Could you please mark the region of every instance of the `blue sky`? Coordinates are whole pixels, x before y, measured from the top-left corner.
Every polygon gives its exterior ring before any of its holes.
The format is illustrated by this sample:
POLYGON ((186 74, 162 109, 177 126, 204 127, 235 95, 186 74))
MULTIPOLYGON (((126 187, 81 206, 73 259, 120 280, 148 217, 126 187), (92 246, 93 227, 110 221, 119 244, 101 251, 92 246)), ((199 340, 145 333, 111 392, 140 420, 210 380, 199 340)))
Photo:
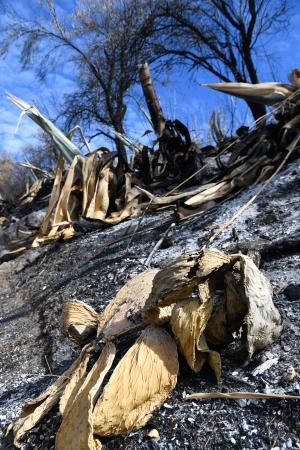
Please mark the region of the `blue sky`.
MULTIPOLYGON (((69 64, 61 65, 58 71, 49 75, 46 84, 39 82, 33 70, 21 71, 18 60, 19 48, 14 47, 5 59, 0 59, 0 112, 1 116, 0 133, 0 153, 4 151, 18 159, 23 158, 24 151, 28 145, 36 143, 38 127, 26 117, 23 117, 17 132, 15 133, 20 111, 5 98, 5 91, 20 97, 29 103, 37 105, 44 114, 49 116, 55 114, 55 106, 59 106, 64 94, 71 92, 75 87, 72 76, 72 68, 69 64)), ((191 74, 182 73, 180 69, 167 73, 161 73, 156 81, 156 86, 166 117, 180 119, 186 124, 195 136, 205 138, 207 133, 209 117, 214 109, 225 111, 230 107, 236 108, 237 112, 236 118, 237 124, 251 122, 251 116, 244 107, 242 100, 233 99, 200 86, 199 83, 215 81, 209 74, 202 72, 191 74)), ((273 53, 274 57, 272 69, 276 76, 276 81, 287 81, 287 76, 291 69, 300 65, 300 0, 287 0, 294 9, 289 32, 278 33, 268 44, 267 51, 273 53)), ((131 100, 126 119, 126 129, 129 135, 138 139, 148 127, 134 102, 131 100)), ((40 6, 38 0, 14 0, 13 5, 17 11, 30 18, 34 17, 40 12, 40 6)), ((260 60, 257 67, 262 81, 272 81, 273 77, 268 64, 260 60)), ((67 10, 73 2, 61 0, 57 2, 59 8, 67 10)), ((136 85, 131 94, 140 100, 142 99, 140 87, 136 85)), ((94 145, 105 144, 98 140, 94 145)), ((0 14, 0 24, 5 19, 0 14)))

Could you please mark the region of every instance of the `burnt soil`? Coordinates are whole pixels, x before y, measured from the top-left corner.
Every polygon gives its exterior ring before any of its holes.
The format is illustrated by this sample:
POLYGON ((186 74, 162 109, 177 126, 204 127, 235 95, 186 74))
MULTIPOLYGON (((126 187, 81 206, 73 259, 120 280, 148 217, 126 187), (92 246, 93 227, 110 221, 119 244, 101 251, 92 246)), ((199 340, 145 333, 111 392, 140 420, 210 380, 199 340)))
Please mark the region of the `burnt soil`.
MULTIPOLYGON (((299 160, 291 163, 280 173, 252 206, 211 245, 225 252, 256 250, 260 252, 260 268, 268 275, 274 291, 274 301, 283 318, 283 332, 280 340, 259 353, 246 365, 236 357, 231 348, 222 349, 223 374, 221 382, 218 386, 208 368, 198 374, 193 373, 181 359, 180 373, 176 389, 143 429, 125 436, 102 439, 104 449, 276 449, 300 448, 300 402, 295 400, 206 400, 188 401, 184 399, 185 394, 217 390, 225 392, 240 390, 300 394, 300 377, 290 382, 284 376, 289 365, 299 372, 299 330, 300 282, 299 278, 300 258, 300 232, 299 227, 300 175, 299 160), (263 362, 278 357, 278 362, 262 374, 254 376, 252 371, 263 362), (150 439, 147 434, 153 427, 159 431, 159 439, 150 439)), ((11 436, 4 437, 5 427, 20 414, 22 403, 39 394, 66 369, 79 353, 79 348, 62 336, 59 327, 63 302, 69 299, 83 300, 100 312, 125 282, 136 274, 145 270, 144 264, 154 245, 174 219, 172 210, 145 216, 142 221, 137 218, 119 225, 82 235, 69 242, 52 244, 42 248, 30 250, 15 260, 3 263, 0 267, 0 435, 3 449, 14 449, 11 436)), ((156 251, 151 263, 151 267, 161 267, 181 254, 201 248, 216 227, 230 218, 238 208, 252 196, 260 186, 256 186, 228 201, 204 216, 180 223, 170 236, 167 247, 156 251)), ((24 439, 23 449, 53 449, 57 429, 61 420, 57 408, 48 414, 24 439)), ((124 351, 124 345, 130 345, 130 341, 120 343, 120 352, 124 351)))

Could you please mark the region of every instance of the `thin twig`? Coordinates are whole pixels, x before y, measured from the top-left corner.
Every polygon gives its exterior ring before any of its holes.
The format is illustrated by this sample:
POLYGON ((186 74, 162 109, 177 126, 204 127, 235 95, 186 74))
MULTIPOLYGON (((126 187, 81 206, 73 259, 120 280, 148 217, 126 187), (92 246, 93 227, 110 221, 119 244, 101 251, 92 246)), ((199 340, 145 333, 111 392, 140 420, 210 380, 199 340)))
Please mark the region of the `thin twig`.
POLYGON ((268 393, 250 392, 246 392, 240 391, 242 392, 231 392, 225 393, 221 392, 217 392, 197 393, 185 396, 185 400, 204 399, 250 399, 285 399, 300 400, 300 396, 296 395, 278 394, 274 393, 266 394, 268 393))
POLYGON ((151 252, 148 257, 145 263, 145 266, 149 266, 155 252, 160 248, 170 231, 174 229, 176 225, 174 222, 172 222, 163 235, 156 244, 151 252))
POLYGON ((132 243, 133 239, 137 233, 140 226, 144 218, 146 213, 149 209, 152 203, 153 199, 152 198, 144 210, 140 218, 139 219, 135 229, 134 230, 129 242, 126 249, 126 253, 128 251, 132 243))
POLYGON ((44 355, 45 360, 49 371, 51 376, 52 375, 53 375, 51 368, 47 359, 47 357, 48 356, 44 355))

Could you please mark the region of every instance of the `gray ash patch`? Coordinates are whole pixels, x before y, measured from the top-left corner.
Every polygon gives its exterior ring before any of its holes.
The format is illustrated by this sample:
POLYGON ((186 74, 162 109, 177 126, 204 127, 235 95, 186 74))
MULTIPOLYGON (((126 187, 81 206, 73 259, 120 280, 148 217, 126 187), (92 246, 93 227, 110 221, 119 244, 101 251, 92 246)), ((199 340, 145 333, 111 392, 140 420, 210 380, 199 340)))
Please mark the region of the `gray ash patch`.
MULTIPOLYGON (((299 300, 289 300, 285 293, 288 286, 299 284, 300 257, 299 252, 299 193, 295 188, 299 179, 296 160, 273 180, 265 192, 212 246, 227 252, 258 248, 261 253, 261 266, 268 276, 274 289, 274 301, 282 316, 284 328, 280 340, 256 355, 246 367, 230 353, 230 349, 222 348, 223 375, 221 384, 217 386, 209 369, 195 375, 181 358, 179 380, 175 390, 143 429, 125 436, 101 439, 105 449, 232 449, 299 448, 299 401, 284 400, 230 401, 222 400, 188 401, 183 398, 185 394, 215 390, 230 391, 242 390, 299 394, 299 377, 292 383, 285 381, 284 374, 290 364, 299 372, 299 300), (253 369, 274 355, 279 358, 277 363, 261 375, 252 376, 253 369), (155 427, 161 436, 158 440, 150 439, 146 434, 155 427)), ((80 350, 60 334, 59 325, 63 302, 69 299, 83 300, 100 312, 127 280, 145 270, 144 264, 155 244, 174 219, 171 212, 150 214, 143 219, 135 236, 128 238, 136 229, 139 219, 81 236, 71 242, 51 244, 44 253, 22 268, 22 255, 10 265, 9 276, 1 277, 0 306, 0 423, 4 450, 13 448, 11 437, 3 438, 5 426, 20 413, 22 404, 42 392, 53 379, 49 375, 49 366, 53 375, 61 374, 77 356, 80 350), (14 270, 14 264, 21 268, 14 270)), ((191 221, 182 222, 170 236, 171 246, 156 252, 151 262, 151 267, 161 267, 181 254, 201 248, 214 227, 225 222, 257 191, 257 186, 224 203, 206 217, 191 221)), ((50 449, 54 447, 55 434, 61 420, 57 410, 53 410, 25 437, 23 449, 50 449)), ((127 345, 122 343, 122 352, 127 345)))

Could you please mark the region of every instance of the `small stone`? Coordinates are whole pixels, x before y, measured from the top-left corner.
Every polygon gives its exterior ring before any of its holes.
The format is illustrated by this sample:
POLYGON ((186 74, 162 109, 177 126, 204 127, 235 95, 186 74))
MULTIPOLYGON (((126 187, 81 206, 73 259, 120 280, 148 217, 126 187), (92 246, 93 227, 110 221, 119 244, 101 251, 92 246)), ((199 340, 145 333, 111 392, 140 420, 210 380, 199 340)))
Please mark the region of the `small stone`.
POLYGON ((238 405, 243 408, 245 408, 247 405, 247 400, 245 399, 241 399, 237 400, 238 405))
POLYGON ((288 345, 283 345, 283 350, 286 352, 290 352, 291 351, 291 347, 288 345))
POLYGON ((153 439, 159 439, 160 437, 159 433, 157 429, 151 429, 147 434, 147 436, 153 439))
POLYGON ((297 373, 295 369, 291 364, 290 366, 288 366, 285 372, 284 376, 285 380, 290 381, 294 381, 296 379, 297 375, 297 373))
POLYGON ((168 409, 173 409, 173 407, 167 403, 166 404, 165 402, 163 406, 168 409))

